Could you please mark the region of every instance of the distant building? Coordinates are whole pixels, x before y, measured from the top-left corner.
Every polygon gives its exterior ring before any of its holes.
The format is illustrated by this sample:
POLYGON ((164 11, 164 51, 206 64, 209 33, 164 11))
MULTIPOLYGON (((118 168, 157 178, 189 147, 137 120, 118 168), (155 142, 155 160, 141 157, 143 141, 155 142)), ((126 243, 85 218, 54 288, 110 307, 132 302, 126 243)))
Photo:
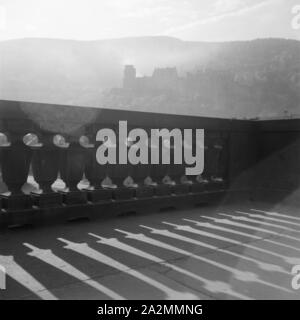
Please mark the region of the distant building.
POLYGON ((180 79, 178 75, 176 67, 166 68, 156 68, 153 72, 152 76, 136 77, 136 70, 134 66, 130 65, 126 65, 124 69, 123 85, 123 89, 129 91, 140 92, 163 91, 176 91, 179 87, 180 83, 180 79))
POLYGON ((136 85, 136 70, 134 66, 132 65, 126 65, 124 69, 123 86, 124 89, 134 89, 136 85))

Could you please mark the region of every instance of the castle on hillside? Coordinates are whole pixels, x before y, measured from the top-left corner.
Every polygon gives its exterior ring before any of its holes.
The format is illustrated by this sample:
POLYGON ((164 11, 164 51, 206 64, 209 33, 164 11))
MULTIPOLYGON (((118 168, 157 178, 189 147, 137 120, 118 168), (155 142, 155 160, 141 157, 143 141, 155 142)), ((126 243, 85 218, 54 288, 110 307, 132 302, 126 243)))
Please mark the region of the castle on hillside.
MULTIPOLYGON (((279 100, 279 96, 270 104, 270 92, 269 83, 273 83, 285 98, 286 106, 284 110, 290 108, 289 105, 293 105, 296 110, 295 101, 298 101, 297 93, 292 91, 289 86, 280 86, 281 83, 285 83, 286 79, 286 75, 274 77, 273 73, 263 69, 259 71, 251 72, 247 70, 240 70, 221 68, 213 65, 201 66, 196 70, 184 73, 186 75, 180 75, 175 67, 155 68, 151 75, 143 76, 137 76, 136 68, 132 65, 126 65, 124 68, 123 79, 123 85, 117 88, 109 89, 103 96, 102 104, 107 107, 122 108, 133 108, 145 111, 161 112, 163 109, 167 112, 176 112, 180 113, 183 109, 185 114, 225 117, 232 116, 233 118, 242 114, 245 117, 253 117, 253 110, 257 110, 257 113, 264 114, 260 106, 269 105, 267 116, 278 115, 278 103, 273 102, 279 100)), ((290 80, 293 85, 298 81, 296 76, 290 80)))
POLYGON ((205 96, 213 91, 217 90, 221 87, 225 87, 234 83, 236 79, 235 79, 234 74, 227 70, 202 69, 192 73, 187 72, 185 77, 179 77, 176 67, 155 68, 151 76, 146 76, 138 77, 136 74, 136 68, 132 65, 127 65, 124 67, 123 84, 122 89, 124 93, 138 95, 163 93, 176 94, 174 95, 199 94, 205 96))
POLYGON ((166 110, 179 110, 185 110, 186 113, 199 114, 199 110, 208 115, 216 109, 223 108, 224 105, 232 105, 232 96, 227 92, 233 92, 235 85, 234 75, 231 71, 209 68, 202 68, 197 71, 192 72, 188 72, 183 76, 178 74, 176 67, 154 68, 152 75, 146 76, 137 76, 136 68, 132 65, 127 65, 124 67, 123 80, 123 85, 119 88, 113 88, 105 95, 104 104, 109 107, 113 106, 119 108, 136 106, 138 108, 143 108, 158 113, 161 109, 166 110))
POLYGON ((162 68, 156 68, 153 72, 152 76, 148 76, 138 77, 136 75, 136 68, 132 65, 126 65, 124 69, 123 85, 123 89, 125 90, 142 93, 142 92, 161 91, 159 90, 168 91, 175 91, 179 88, 181 80, 178 75, 176 67, 162 68))

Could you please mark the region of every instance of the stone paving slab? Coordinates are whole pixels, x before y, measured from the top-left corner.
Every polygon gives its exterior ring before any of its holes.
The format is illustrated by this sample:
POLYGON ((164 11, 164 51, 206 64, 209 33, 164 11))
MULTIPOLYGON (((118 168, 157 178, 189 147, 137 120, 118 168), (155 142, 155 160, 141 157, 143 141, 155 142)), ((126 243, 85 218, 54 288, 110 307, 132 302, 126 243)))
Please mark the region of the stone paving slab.
POLYGON ((299 217, 292 208, 270 208, 260 203, 249 203, 241 205, 224 205, 220 207, 203 207, 187 210, 164 212, 154 214, 119 217, 108 221, 78 222, 52 227, 11 230, 0 235, 0 263, 7 268, 7 290, 0 290, 0 299, 95 299, 102 300, 122 297, 126 299, 165 299, 170 296, 174 298, 219 299, 300 299, 300 292, 291 288, 292 277, 291 268, 300 261, 300 233, 290 230, 274 233, 274 226, 246 221, 241 222, 255 229, 223 224, 216 220, 207 220, 204 216, 217 219, 224 218, 218 213, 225 212, 237 217, 246 216, 236 212, 238 210, 263 215, 261 222, 275 222, 263 217, 275 217, 271 214, 276 211, 284 221, 275 223, 279 226, 289 226, 284 220, 297 223, 291 227, 300 231, 300 221, 291 217, 299 217), (201 222, 209 222, 212 226, 226 228, 232 231, 215 229, 183 220, 188 219, 201 222), (147 243, 133 237, 140 234, 146 235, 147 243), (195 233, 175 227, 192 227, 195 233), (102 243, 88 233, 100 235, 102 243), (64 248, 66 244, 58 239, 69 241, 70 249, 64 248), (130 238, 117 230, 124 230, 130 238), (28 255, 34 247, 34 256, 28 255), (158 234, 162 230, 166 230, 167 234, 158 234), (266 212, 254 212, 252 208, 266 212), (254 228, 264 228, 264 232, 254 228), (153 229, 144 229, 142 225, 153 229), (31 249, 23 245, 29 244, 31 249), (11 255, 15 260, 8 259, 11 255), (175 225, 168 225, 164 221, 175 225))

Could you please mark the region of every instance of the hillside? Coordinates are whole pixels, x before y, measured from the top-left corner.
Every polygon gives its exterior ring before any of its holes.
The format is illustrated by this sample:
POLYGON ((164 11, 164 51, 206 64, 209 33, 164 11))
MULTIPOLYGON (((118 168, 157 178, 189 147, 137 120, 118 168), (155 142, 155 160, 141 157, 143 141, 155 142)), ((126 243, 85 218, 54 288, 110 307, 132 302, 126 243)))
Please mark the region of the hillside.
POLYGON ((207 114, 213 116, 221 115, 231 117, 281 116, 285 114, 300 115, 300 41, 277 39, 264 39, 245 42, 211 43, 182 41, 176 38, 164 37, 142 37, 93 41, 82 41, 47 39, 28 39, 12 40, 0 42, 0 98, 63 104, 90 106, 105 106, 123 108, 146 109, 150 111, 157 111, 194 114, 207 114), (198 99, 190 103, 183 97, 177 96, 169 101, 167 96, 162 98, 154 96, 134 97, 126 102, 118 97, 111 97, 110 88, 122 87, 123 64, 134 64, 139 75, 151 75, 155 67, 176 67, 180 76, 184 77, 187 72, 194 73, 205 68, 213 70, 225 70, 234 74, 236 84, 211 92, 211 96, 218 94, 218 99, 201 109, 198 99))

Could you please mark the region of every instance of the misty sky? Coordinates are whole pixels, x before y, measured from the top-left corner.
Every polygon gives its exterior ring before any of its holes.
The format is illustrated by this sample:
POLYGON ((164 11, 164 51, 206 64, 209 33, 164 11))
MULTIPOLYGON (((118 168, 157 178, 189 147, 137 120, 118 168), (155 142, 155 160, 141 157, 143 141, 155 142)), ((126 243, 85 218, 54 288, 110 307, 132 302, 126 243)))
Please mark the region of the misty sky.
POLYGON ((291 10, 294 5, 300 4, 300 0, 0 0, 0 40, 29 37, 63 38, 67 39, 90 40, 108 38, 117 38, 131 36, 165 35, 177 37, 184 40, 211 41, 247 40, 249 39, 273 37, 291 38, 300 40, 300 30, 293 30, 291 26, 292 14, 291 10))

